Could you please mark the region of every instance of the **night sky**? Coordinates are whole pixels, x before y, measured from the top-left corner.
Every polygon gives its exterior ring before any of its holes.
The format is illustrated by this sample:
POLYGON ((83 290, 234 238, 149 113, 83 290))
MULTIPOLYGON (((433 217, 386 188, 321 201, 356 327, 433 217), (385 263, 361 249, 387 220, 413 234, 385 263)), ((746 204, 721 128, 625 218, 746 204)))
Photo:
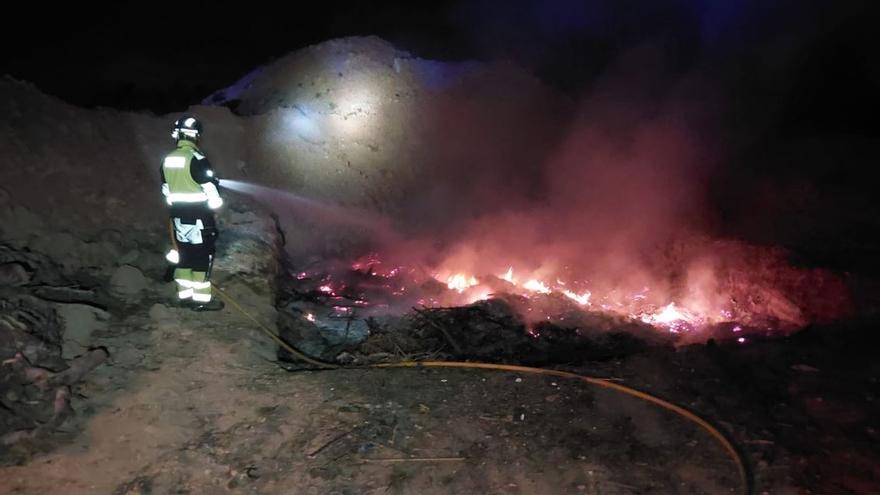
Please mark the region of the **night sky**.
POLYGON ((668 1, 570 0, 460 1, 423 2, 330 2, 290 3, 290 13, 271 3, 217 1, 160 2, 72 3, 49 6, 36 2, 18 4, 23 12, 5 19, 2 72, 33 82, 44 91, 80 105, 152 110, 160 113, 177 111, 234 81, 254 67, 309 44, 347 35, 378 35, 419 56, 447 60, 478 59, 512 59, 570 94, 585 91, 622 52, 644 44, 658 45, 670 70, 683 74, 698 69, 710 74, 721 89, 742 102, 741 109, 761 109, 767 100, 784 103, 774 125, 786 131, 876 135, 880 76, 877 29, 880 10, 869 1, 823 2, 796 0, 674 0, 668 1))

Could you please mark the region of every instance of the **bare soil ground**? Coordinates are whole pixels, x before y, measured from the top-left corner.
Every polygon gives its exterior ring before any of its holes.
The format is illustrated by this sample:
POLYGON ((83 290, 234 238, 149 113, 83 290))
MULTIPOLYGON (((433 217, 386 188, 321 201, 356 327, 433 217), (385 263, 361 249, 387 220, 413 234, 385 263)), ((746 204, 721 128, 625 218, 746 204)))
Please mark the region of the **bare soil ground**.
MULTIPOLYGON (((416 493, 733 493, 738 487, 736 468, 706 433, 678 417, 625 396, 558 379, 509 373, 442 370, 355 370, 286 372, 273 362, 276 350, 251 324, 229 308, 220 313, 200 314, 148 301, 129 310, 96 340, 115 351, 109 364, 96 369, 79 388, 73 405, 78 414, 64 425, 58 446, 43 446, 43 452, 19 452, 19 464, 2 468, 3 493, 121 493, 301 493, 305 494, 416 493)), ((273 313, 269 298, 222 274, 229 292, 263 318, 273 313)))

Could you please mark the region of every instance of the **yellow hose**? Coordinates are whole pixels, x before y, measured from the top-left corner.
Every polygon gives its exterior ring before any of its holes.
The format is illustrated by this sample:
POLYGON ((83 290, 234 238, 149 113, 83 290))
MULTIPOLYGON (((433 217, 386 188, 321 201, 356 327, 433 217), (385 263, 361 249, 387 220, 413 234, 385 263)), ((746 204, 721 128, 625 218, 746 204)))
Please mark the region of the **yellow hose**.
MULTIPOLYGON (((406 361, 394 363, 382 363, 365 366, 368 368, 386 369, 391 368, 447 368, 491 370, 535 374, 576 380, 619 392, 656 405, 684 418, 705 430, 720 444, 737 466, 745 495, 750 495, 753 491, 752 479, 744 457, 724 434, 706 420, 682 407, 642 391, 607 380, 564 371, 524 366, 474 362, 438 361, 406 361)), ((313 359, 297 350, 278 336, 269 328, 247 312, 233 299, 221 289, 215 285, 216 292, 234 307, 240 313, 255 323, 261 330, 281 347, 296 358, 323 369, 355 369, 364 367, 346 367, 313 359)))
POLYGON ((252 321, 267 335, 280 346, 296 358, 323 369, 339 369, 339 365, 328 363, 313 359, 294 348, 278 336, 270 329, 246 311, 232 298, 228 295, 218 285, 213 285, 214 292, 218 294, 239 312, 252 321))

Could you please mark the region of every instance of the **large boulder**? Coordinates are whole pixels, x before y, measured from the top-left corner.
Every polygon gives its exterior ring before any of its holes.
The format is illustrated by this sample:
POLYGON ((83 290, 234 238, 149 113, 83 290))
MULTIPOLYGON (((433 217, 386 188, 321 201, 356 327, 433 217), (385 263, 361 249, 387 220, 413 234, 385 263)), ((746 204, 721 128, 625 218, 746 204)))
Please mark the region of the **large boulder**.
POLYGON ((63 326, 63 336, 62 357, 66 359, 72 359, 82 354, 92 347, 93 339, 93 333, 107 328, 110 316, 107 312, 95 307, 84 304, 58 304, 56 311, 63 326))
POLYGON ((138 268, 128 265, 123 265, 115 271, 110 280, 110 289, 111 293, 121 298, 129 300, 136 300, 149 285, 149 281, 138 268))

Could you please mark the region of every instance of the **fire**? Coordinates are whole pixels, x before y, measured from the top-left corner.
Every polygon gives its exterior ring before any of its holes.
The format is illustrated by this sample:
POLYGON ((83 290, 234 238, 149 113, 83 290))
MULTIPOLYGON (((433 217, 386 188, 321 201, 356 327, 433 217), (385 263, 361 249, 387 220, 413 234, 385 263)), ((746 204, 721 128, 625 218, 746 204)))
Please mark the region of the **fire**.
POLYGON ((688 332, 713 321, 708 318, 701 316, 686 309, 677 307, 674 301, 664 307, 660 310, 651 314, 642 315, 640 319, 645 323, 655 326, 664 328, 671 332, 676 333, 688 332))
MULTIPOLYGON (((649 289, 645 287, 628 298, 621 299, 614 297, 598 298, 595 306, 603 311, 623 314, 653 326, 677 333, 689 331, 704 324, 720 320, 701 317, 696 313, 670 302, 656 310, 650 309, 646 311, 645 307, 651 308, 657 306, 649 305, 647 293, 649 289)), ((593 307, 594 292, 583 288, 585 283, 574 281, 569 289, 569 284, 556 277, 556 284, 552 285, 537 277, 529 279, 520 286, 514 276, 514 268, 510 266, 507 271, 497 277, 521 289, 511 289, 509 291, 523 295, 535 294, 542 295, 559 294, 584 307, 593 307), (576 285, 580 290, 572 290, 576 285)), ((477 277, 463 272, 452 272, 456 274, 445 278, 447 287, 464 296, 456 302, 470 304, 491 298, 494 294, 485 286, 481 285, 477 277)), ((730 313, 722 310, 719 314, 723 317, 730 313)))
MULTIPOLYGON (((765 323, 763 311, 793 306, 782 289, 758 293, 772 303, 778 299, 789 305, 764 303, 762 307, 745 296, 752 285, 761 288, 763 281, 752 282, 738 270, 735 278, 710 270, 692 270, 673 284, 650 273, 622 268, 623 276, 609 280, 575 265, 566 265, 563 260, 537 259, 530 261, 501 259, 504 265, 496 264, 495 256, 479 256, 472 252, 436 264, 415 263, 400 265, 380 261, 378 255, 371 255, 350 264, 353 274, 337 273, 321 275, 321 271, 293 272, 295 279, 314 281, 306 285, 323 301, 331 296, 329 304, 345 303, 363 314, 376 314, 380 311, 405 311, 414 304, 436 307, 468 305, 495 298, 512 307, 529 325, 546 320, 567 327, 592 324, 592 316, 578 315, 575 306, 591 314, 600 313, 627 320, 646 324, 660 331, 681 334, 681 341, 693 342, 727 328, 732 341, 745 344, 759 327, 775 331, 774 323, 765 323), (424 284, 429 280, 439 282, 439 292, 437 284, 424 284)), ((317 321, 314 315, 306 314, 308 321, 317 321)), ((769 311, 768 316, 775 316, 779 311, 769 311)))
POLYGON ((528 281, 522 286, 527 290, 543 294, 548 294, 552 292, 549 287, 541 281, 536 279, 532 279, 528 281))
POLYGON ((459 273, 451 276, 447 278, 447 285, 449 289, 458 291, 460 293, 471 287, 475 286, 479 284, 478 280, 473 276, 468 277, 467 275, 459 273))
POLYGON ((591 291, 586 291, 582 294, 578 294, 572 291, 568 290, 563 290, 562 293, 569 298, 581 305, 590 305, 590 299, 592 295, 591 291))
POLYGON ((674 301, 657 313, 643 318, 646 323, 669 324, 679 321, 690 321, 693 317, 677 308, 676 307, 674 301))

